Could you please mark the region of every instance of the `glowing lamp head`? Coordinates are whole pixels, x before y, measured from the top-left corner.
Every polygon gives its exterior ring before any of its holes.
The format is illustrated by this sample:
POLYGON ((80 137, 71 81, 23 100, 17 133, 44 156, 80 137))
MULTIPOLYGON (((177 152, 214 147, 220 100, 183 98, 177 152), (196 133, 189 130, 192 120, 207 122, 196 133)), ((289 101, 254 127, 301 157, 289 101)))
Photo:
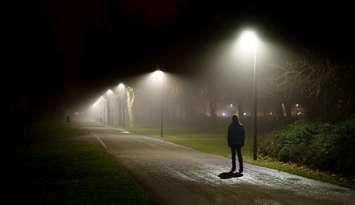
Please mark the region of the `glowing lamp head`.
POLYGON ((123 90, 125 87, 126 86, 122 83, 119 83, 118 88, 117 86, 118 90, 123 90))
POLYGON ((255 32, 254 32, 250 30, 245 30, 241 35, 239 41, 239 43, 242 49, 246 51, 250 51, 255 52, 258 44, 259 42, 258 38, 255 32))
POLYGON ((113 91, 110 89, 109 88, 106 92, 106 96, 107 95, 109 96, 113 94, 113 91))
POLYGON ((119 85, 117 87, 116 91, 120 93, 122 93, 125 89, 126 88, 124 84, 123 83, 119 83, 119 85))
POLYGON ((165 81, 166 75, 163 71, 159 70, 157 70, 149 74, 149 77, 148 77, 150 85, 157 86, 162 86, 164 81, 165 81))
POLYGON ((164 74, 161 70, 157 70, 152 73, 152 77, 154 81, 162 81, 164 76, 164 74))

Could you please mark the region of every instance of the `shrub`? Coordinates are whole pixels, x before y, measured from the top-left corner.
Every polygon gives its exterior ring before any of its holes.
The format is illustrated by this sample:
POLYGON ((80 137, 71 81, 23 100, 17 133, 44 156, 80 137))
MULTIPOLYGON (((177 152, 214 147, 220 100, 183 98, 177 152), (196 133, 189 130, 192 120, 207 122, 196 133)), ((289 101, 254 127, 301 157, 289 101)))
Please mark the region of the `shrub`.
POLYGON ((346 121, 334 124, 331 124, 319 122, 297 122, 289 125, 282 129, 275 131, 261 140, 260 155, 270 157, 283 162, 290 162, 311 167, 351 176, 354 176, 355 164, 355 138, 352 133, 355 133, 355 116, 346 121))

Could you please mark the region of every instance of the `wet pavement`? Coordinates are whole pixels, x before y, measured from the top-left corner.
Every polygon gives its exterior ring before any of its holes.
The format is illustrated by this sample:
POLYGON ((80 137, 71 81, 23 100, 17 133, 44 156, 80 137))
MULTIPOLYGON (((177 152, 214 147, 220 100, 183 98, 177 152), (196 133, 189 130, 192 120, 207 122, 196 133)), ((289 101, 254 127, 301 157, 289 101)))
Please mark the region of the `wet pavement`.
POLYGON ((252 165, 245 163, 244 176, 227 176, 223 173, 220 179, 220 174, 230 170, 230 160, 226 158, 196 151, 189 148, 154 138, 129 133, 115 129, 91 126, 86 128, 90 130, 91 135, 133 175, 151 195, 155 204, 169 204, 214 205, 245 204, 270 205, 293 204, 297 205, 312 204, 320 204, 324 205, 331 204, 355 204, 355 191, 353 190, 317 181, 275 170, 252 165))

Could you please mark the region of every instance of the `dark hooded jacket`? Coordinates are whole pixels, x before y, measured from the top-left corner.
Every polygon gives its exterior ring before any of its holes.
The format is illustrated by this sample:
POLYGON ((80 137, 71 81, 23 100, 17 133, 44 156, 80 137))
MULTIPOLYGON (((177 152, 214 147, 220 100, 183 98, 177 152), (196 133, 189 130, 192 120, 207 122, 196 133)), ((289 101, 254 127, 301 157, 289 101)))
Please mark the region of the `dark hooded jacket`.
POLYGON ((241 147, 244 145, 245 137, 245 131, 244 127, 240 123, 236 121, 231 123, 228 128, 228 146, 233 147, 241 147))

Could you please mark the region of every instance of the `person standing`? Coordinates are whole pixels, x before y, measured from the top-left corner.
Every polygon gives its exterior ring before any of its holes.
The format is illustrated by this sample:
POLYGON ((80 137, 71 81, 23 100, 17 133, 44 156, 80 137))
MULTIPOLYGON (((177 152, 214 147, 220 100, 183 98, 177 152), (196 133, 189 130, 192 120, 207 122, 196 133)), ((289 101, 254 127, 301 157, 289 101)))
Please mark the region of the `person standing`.
POLYGON ((245 138, 245 131, 244 127, 239 121, 239 119, 237 115, 233 115, 232 118, 232 123, 229 125, 228 130, 228 146, 229 146, 231 150, 232 168, 230 172, 234 172, 236 169, 236 154, 238 155, 239 167, 239 174, 242 174, 243 170, 243 162, 241 150, 244 144, 245 138))

